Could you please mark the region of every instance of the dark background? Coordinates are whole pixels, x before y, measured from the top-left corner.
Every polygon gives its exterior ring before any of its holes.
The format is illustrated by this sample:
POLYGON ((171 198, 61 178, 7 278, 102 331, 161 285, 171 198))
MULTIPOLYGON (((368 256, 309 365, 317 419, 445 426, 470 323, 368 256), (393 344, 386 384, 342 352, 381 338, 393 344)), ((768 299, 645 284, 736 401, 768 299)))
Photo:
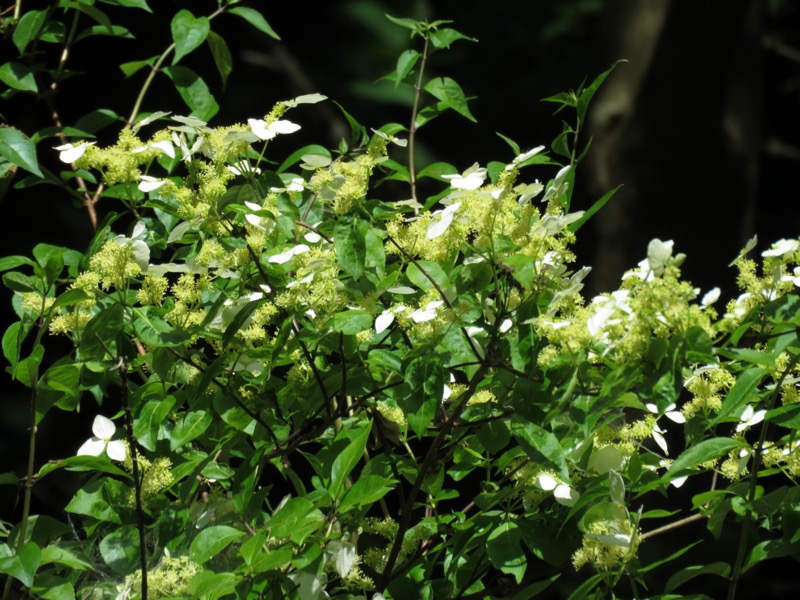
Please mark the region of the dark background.
MULTIPOLYGON (((227 124, 265 115, 275 102, 310 92, 324 93, 369 128, 409 120, 411 96, 375 80, 393 70, 398 54, 419 43, 384 17, 385 12, 400 17, 454 20, 451 25, 479 43, 461 41, 431 57, 429 75, 453 77, 468 94, 478 125, 447 113, 419 132, 419 166, 441 159, 463 170, 475 162, 509 161, 514 154, 494 132, 504 133, 525 148, 549 143, 561 128, 560 118, 542 98, 576 87, 623 59, 594 101, 588 120, 594 143, 578 173, 572 209, 585 209, 609 189, 624 183, 622 190, 584 230, 577 245, 578 265, 593 265, 587 293, 615 290, 622 272, 644 258, 650 238, 674 239, 676 250, 688 254, 684 274, 703 291, 718 284, 725 300, 735 294, 735 271, 726 267, 747 239, 758 233, 760 251, 779 238, 800 236, 800 208, 797 195, 800 147, 800 4, 791 0, 729 0, 722 2, 687 0, 499 0, 477 3, 449 0, 346 0, 282 5, 255 2, 283 41, 269 39, 235 16, 223 16, 211 25, 230 43, 235 67, 223 91, 206 47, 199 48, 183 62, 206 78, 221 108, 211 125, 227 124)), ((69 65, 85 73, 65 82, 55 99, 63 122, 69 125, 91 110, 105 106, 127 117, 146 72, 125 79, 116 65, 159 53, 170 43, 169 20, 178 9, 188 8, 196 15, 211 13, 216 2, 151 0, 154 15, 101 5, 111 16, 123 19, 138 41, 93 37, 75 46, 69 65)), ((86 213, 54 187, 11 190, 2 201, 0 255, 28 254, 36 243, 45 242, 84 250, 93 235, 86 213)), ((289 118, 303 125, 302 131, 269 147, 279 155, 307 142, 336 147, 349 128, 332 101, 295 110, 289 118)), ((22 473, 26 454, 27 390, 4 383, 0 445, 4 470, 22 473)), ((40 432, 37 465, 79 444, 91 434, 87 415, 51 414, 40 432)), ((50 124, 46 106, 20 94, 0 107, 3 119, 30 134, 50 124)), ((50 476, 35 488, 40 510, 55 509, 78 483, 65 474, 50 476)), ((142 109, 188 113, 167 77, 159 76, 142 109)), ((763 597, 781 597, 796 565, 792 562, 784 576, 770 575, 770 588, 762 587, 763 597)), ((20 515, 8 487, 0 498, 0 518, 13 521, 20 515)), ((58 170, 55 153, 47 160, 48 141, 39 144, 39 156, 58 170)), ((11 320, 8 292, 3 292, 3 330, 11 320)), ((555 170, 526 171, 522 177, 548 179, 555 170)), ((109 200, 100 203, 100 212, 116 209, 109 200)), ((8 38, 0 48, 11 56, 14 51, 8 38)), ((714 549, 726 560, 724 541, 714 549)), ((111 127, 105 140, 112 142, 117 130, 111 127)))

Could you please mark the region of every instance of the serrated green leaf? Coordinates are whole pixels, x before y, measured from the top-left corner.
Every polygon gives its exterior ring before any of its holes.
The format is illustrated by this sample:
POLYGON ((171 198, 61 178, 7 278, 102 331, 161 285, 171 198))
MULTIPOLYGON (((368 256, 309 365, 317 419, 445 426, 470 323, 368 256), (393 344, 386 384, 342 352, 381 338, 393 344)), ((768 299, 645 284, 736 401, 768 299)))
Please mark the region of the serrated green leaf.
POLYGON ((417 358, 410 362, 405 372, 405 380, 410 389, 408 394, 397 398, 397 402, 405 414, 411 428, 417 436, 422 437, 435 417, 438 407, 442 401, 444 390, 444 371, 441 359, 435 356, 417 358))
POLYGON ((195 17, 189 10, 181 9, 173 18, 171 24, 171 30, 172 36, 175 46, 175 52, 172 63, 174 67, 180 60, 202 44, 206 39, 210 31, 210 23, 208 18, 203 16, 199 17, 195 17))
POLYGON ((712 438, 698 443, 682 453, 669 467, 667 472, 667 476, 678 473, 686 469, 690 469, 701 464, 718 458, 737 448, 742 447, 743 442, 729 438, 712 438))
POLYGON ((210 50, 216 67, 221 77, 223 89, 227 81, 228 77, 232 71, 232 66, 233 62, 232 55, 225 39, 214 31, 209 31, 206 41, 210 50))
POLYGON ((171 434, 170 441, 170 446, 173 451, 202 435, 212 423, 212 417, 209 411, 202 410, 188 412, 176 425, 171 434))
POLYGON ((151 452, 155 452, 159 430, 170 412, 176 401, 175 397, 171 395, 161 400, 154 400, 146 402, 142 408, 138 418, 134 420, 133 429, 133 433, 138 443, 151 452))
POLYGON ((359 219, 343 219, 337 222, 334 231, 334 246, 339 264, 343 270, 350 274, 357 282, 364 272, 366 257, 366 247, 365 234, 369 227, 367 223, 359 219))
POLYGON ((187 67, 179 66, 164 68, 165 73, 169 76, 181 97, 192 112, 191 115, 207 123, 219 111, 219 107, 204 80, 196 73, 187 67))
POLYGON ((40 177, 44 177, 39 167, 35 146, 31 140, 20 131, 12 127, 0 127, 0 157, 4 158, 8 161, 40 177))
POLYGON ((192 542, 190 548, 190 556, 195 563, 203 564, 220 553, 228 546, 242 537, 245 532, 226 525, 215 525, 202 530, 192 542))
POLYGON ((4 64, 0 68, 0 80, 9 87, 17 90, 31 92, 37 92, 38 88, 33 74, 30 69, 21 63, 12 61, 4 64))
POLYGON ((280 41, 281 39, 268 23, 260 12, 254 9, 246 7, 233 7, 229 12, 238 16, 245 20, 258 30, 268 35, 276 40, 280 41))
POLYGON ((20 19, 15 28, 12 36, 12 40, 18 50, 20 55, 24 54, 25 50, 29 43, 37 37, 46 20, 47 15, 47 11, 43 10, 28 10, 20 19))
POLYGON ((425 85, 424 89, 448 107, 473 122, 477 122, 469 110, 466 98, 459 84, 450 78, 445 77, 441 77, 432 80, 425 85))

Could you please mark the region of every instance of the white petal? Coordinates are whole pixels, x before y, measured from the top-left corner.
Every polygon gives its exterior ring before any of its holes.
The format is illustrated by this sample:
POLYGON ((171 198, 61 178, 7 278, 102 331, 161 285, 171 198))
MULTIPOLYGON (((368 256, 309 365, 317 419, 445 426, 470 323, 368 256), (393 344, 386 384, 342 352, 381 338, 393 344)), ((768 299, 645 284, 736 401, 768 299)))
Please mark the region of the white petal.
POLYGON ((762 252, 762 257, 779 257, 791 252, 796 251, 800 246, 800 242, 797 240, 781 239, 773 244, 769 250, 762 252))
POLYGON ((619 533, 611 535, 587 534, 586 537, 597 540, 605 544, 619 546, 627 548, 631 546, 631 536, 626 534, 619 533))
POLYGON ((546 147, 543 145, 541 145, 521 154, 514 158, 513 163, 515 164, 520 163, 537 154, 542 151, 546 147))
POLYGON ((320 235, 315 232, 310 232, 306 234, 305 233, 304 238, 305 240, 310 243, 316 243, 320 241, 322 239, 320 235))
MULTIPOLYGON (((263 222, 264 220, 263 218, 257 215, 250 214, 246 214, 245 217, 246 221, 255 227, 263 230, 266 229, 263 222)), ((271 260, 268 262, 276 262, 271 260)))
POLYGON ((708 292, 704 295, 701 301, 701 305, 704 307, 709 306, 714 303, 719 299, 721 291, 719 287, 715 287, 708 292))
POLYGON ((557 480, 549 474, 545 473, 540 473, 537 477, 536 483, 539 488, 546 491, 550 491, 555 489, 559 484, 557 480))
POLYGON ((438 219, 433 221, 429 226, 426 236, 426 239, 434 239, 442 235, 449 227, 453 220, 456 211, 461 206, 460 202, 451 205, 444 209, 439 215, 438 219))
POLYGON ((652 436, 654 440, 664 453, 666 455, 668 455, 668 446, 661 430, 654 428, 653 433, 652 431, 652 436))
POLYGON ((560 484, 552 491, 557 502, 565 506, 571 507, 577 502, 580 497, 580 494, 568 485, 564 484, 560 484))
POLYGON ((680 477, 674 478, 674 479, 670 481, 670 485, 675 486, 673 487, 679 488, 683 485, 688 478, 688 476, 682 476, 680 477))
POLYGON ((254 135, 260 139, 264 140, 268 140, 274 138, 276 134, 275 132, 268 129, 265 121, 258 119, 248 119, 248 123, 254 135))
POLYGON ((678 411, 670 411, 665 413, 665 416, 672 421, 676 423, 681 424, 686 423, 686 419, 682 413, 678 411))
POLYGON ((410 317, 415 323, 420 323, 432 320, 436 318, 436 313, 435 309, 431 310, 422 310, 418 309, 411 314, 410 317))
POLYGON ((151 146, 159 150, 171 158, 175 158, 175 148, 171 142, 167 140, 156 142, 152 143, 151 146))
POLYGON ((513 322, 509 319, 505 319, 500 325, 498 329, 500 333, 505 333, 509 330, 510 330, 513 325, 513 322))
POLYGON ((92 428, 92 431, 96 437, 102 440, 109 440, 114 434, 116 430, 116 427, 112 421, 103 415, 97 415, 94 420, 92 428))
POLYGON ((106 444, 104 440, 93 437, 86 441, 79 449, 77 453, 78 456, 88 455, 91 456, 100 456, 105 448, 106 444))
POLYGON ((73 163, 79 159, 90 145, 94 145, 95 142, 84 142, 76 146, 72 144, 67 144, 56 147, 55 149, 60 151, 59 158, 61 161, 69 164, 73 163))
POLYGON ((126 446, 124 442, 120 440, 115 440, 109 442, 106 447, 106 452, 109 457, 113 460, 120 461, 124 461, 127 455, 127 450, 126 446))
POLYGON ((268 126, 268 130, 276 134, 289 134, 297 131, 301 128, 301 126, 287 120, 279 120, 272 123, 268 126))
POLYGON ((391 325, 395 318, 394 313, 387 310, 377 317, 375 321, 375 327, 376 333, 380 334, 384 331, 391 325))
POLYGON ((268 258, 268 262, 272 263, 281 264, 288 262, 294 256, 310 250, 310 247, 304 244, 300 244, 282 253, 272 256, 268 258))
POLYGON ((146 175, 142 175, 141 180, 138 186, 137 186, 139 190, 145 193, 157 190, 161 187, 166 183, 166 179, 157 179, 146 175))

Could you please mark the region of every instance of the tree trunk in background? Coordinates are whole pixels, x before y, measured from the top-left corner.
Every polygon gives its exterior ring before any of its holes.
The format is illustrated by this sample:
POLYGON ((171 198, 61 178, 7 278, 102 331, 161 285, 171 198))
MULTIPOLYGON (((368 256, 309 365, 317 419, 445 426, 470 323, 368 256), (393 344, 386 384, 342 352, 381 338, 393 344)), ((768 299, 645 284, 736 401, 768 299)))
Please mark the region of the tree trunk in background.
POLYGON ((753 228, 758 180, 761 90, 760 41, 762 3, 758 0, 732 0, 724 5, 677 0, 611 0, 603 7, 609 62, 627 58, 605 82, 594 102, 588 125, 595 144, 587 156, 589 190, 595 197, 620 184, 624 186, 594 222, 596 243, 591 262, 596 266, 590 286, 594 292, 616 289, 621 274, 645 256, 647 242, 654 237, 676 240, 676 251, 689 255, 684 271, 698 286, 719 279, 719 271, 729 263, 753 228))

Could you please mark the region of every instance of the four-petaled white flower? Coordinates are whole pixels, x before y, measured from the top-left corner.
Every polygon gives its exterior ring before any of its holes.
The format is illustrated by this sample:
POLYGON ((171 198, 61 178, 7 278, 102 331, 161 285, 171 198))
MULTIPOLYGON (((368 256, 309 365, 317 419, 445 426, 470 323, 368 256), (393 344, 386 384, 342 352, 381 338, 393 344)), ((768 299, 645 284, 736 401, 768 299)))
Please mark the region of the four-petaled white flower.
POLYGON ((740 432, 748 428, 761 422, 766 414, 766 410, 762 409, 757 411, 756 412, 752 405, 748 404, 740 417, 740 422, 736 427, 736 431, 740 432))
POLYGON ((445 179, 448 179, 452 188, 469 191, 474 190, 482 186, 487 176, 487 169, 479 167, 477 162, 461 174, 446 174, 441 176, 445 179))
POLYGON ((253 134, 260 139, 265 140, 269 140, 275 137, 279 134, 287 134, 295 132, 300 129, 301 126, 287 120, 278 120, 273 122, 268 125, 264 120, 250 118, 248 123, 253 134))
POLYGON ((85 152, 88 147, 95 144, 95 142, 82 142, 81 144, 75 145, 71 143, 66 144, 55 147, 54 149, 60 152, 59 159, 63 162, 70 164, 78 160, 85 152))
POLYGON ((111 440, 116 430, 114 423, 109 419, 101 415, 97 415, 94 420, 92 428, 94 436, 85 442, 78 450, 77 455, 99 456, 105 451, 108 457, 117 461, 124 461, 127 454, 127 450, 124 442, 120 440, 111 440))

